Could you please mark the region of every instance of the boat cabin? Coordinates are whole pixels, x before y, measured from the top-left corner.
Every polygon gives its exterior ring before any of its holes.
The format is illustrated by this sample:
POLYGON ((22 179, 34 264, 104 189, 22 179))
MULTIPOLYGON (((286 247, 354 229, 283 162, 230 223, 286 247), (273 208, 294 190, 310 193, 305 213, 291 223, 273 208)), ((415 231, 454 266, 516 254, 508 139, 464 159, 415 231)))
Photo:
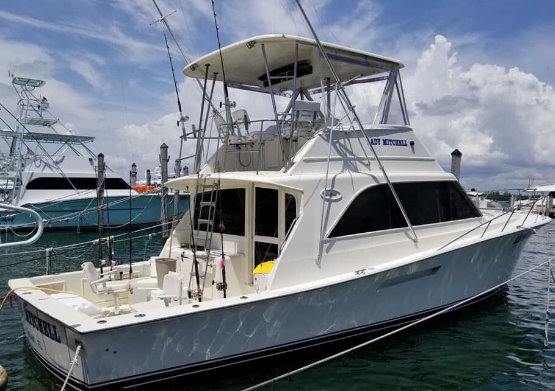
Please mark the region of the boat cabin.
POLYGON ((225 72, 225 81, 219 50, 188 64, 184 71, 186 76, 198 79, 204 93, 198 124, 184 137, 191 137, 196 144, 194 167, 190 175, 170 180, 165 186, 191 194, 191 210, 176 227, 162 254, 178 254, 177 269, 184 276, 188 290, 194 295, 200 292, 205 299, 218 298, 283 286, 333 275, 368 263, 353 250, 369 244, 364 238, 389 234, 391 240, 398 241, 400 252, 413 250, 418 226, 479 218, 481 214, 468 200, 452 175, 444 172, 417 139, 410 127, 399 71, 403 64, 396 60, 326 43, 322 44, 326 59, 314 40, 284 35, 270 35, 253 38, 231 45, 221 50, 225 72), (373 124, 362 125, 342 87, 381 84, 381 101, 374 103, 373 124), (270 102, 269 116, 256 118, 244 108, 236 108, 232 93, 237 90, 244 95, 246 90, 255 100, 270 102), (424 196, 415 200, 411 183, 391 185, 396 181, 414 181, 415 175, 423 180, 416 187, 427 189, 424 196), (217 81, 225 84, 224 102, 215 101, 214 86, 217 81), (337 257, 338 251, 351 259, 342 265, 336 261, 324 268, 321 263, 337 257), (365 208, 375 214, 362 218, 365 208), (408 215, 402 206, 403 202, 411 206, 408 215), (280 108, 275 102, 286 97, 280 108), (211 122, 218 131, 209 132, 211 122))

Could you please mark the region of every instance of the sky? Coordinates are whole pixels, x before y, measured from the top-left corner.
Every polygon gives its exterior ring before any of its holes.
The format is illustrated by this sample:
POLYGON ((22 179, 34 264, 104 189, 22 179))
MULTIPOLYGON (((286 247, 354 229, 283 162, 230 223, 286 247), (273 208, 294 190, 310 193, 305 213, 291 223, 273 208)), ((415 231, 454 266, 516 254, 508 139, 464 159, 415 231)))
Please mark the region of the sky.
MULTIPOLYGON (((555 68, 555 2, 551 0, 516 1, 512 0, 424 0, 416 2, 397 0, 301 0, 320 39, 399 59, 406 65, 401 71, 412 126, 424 145, 446 170, 450 170, 450 153, 456 148, 463 152, 461 178, 463 186, 486 191, 555 183, 555 68)), ((94 151, 103 153, 109 166, 126 178, 132 161, 137 164, 140 177, 158 165, 159 146, 165 142, 169 147, 171 168, 180 148, 176 96, 161 23, 153 3, 147 0, 16 1, 0 3, 0 102, 11 110, 15 109, 17 98, 7 74, 46 80, 40 92, 50 101, 51 110, 64 126, 76 134, 95 136, 94 151)), ((222 46, 257 35, 272 33, 286 33, 309 37, 310 33, 293 0, 214 0, 222 46)), ((189 62, 217 48, 211 0, 159 0, 158 4, 165 14, 173 13, 168 19, 189 62)), ((168 37, 184 114, 190 117, 187 127, 198 122, 200 92, 192 80, 186 80, 181 72, 186 62, 168 37)), ((358 108, 363 107, 365 95, 355 94, 353 99, 358 108)), ((232 90, 232 99, 249 103, 243 94, 232 90)), ((187 142, 182 155, 191 154, 195 144, 187 142)), ((254 113, 265 111, 261 106, 254 113)))

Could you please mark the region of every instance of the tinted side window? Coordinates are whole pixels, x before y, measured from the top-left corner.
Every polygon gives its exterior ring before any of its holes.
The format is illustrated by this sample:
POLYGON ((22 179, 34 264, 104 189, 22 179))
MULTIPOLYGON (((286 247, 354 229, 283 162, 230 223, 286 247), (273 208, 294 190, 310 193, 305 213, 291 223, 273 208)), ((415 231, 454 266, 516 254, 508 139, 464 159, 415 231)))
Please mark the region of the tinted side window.
POLYGON ((477 217, 479 214, 465 195, 462 189, 454 182, 420 182, 416 183, 395 183, 394 187, 409 218, 412 225, 421 225, 477 217))
POLYGON ((287 233, 291 227, 296 217, 296 200, 294 196, 290 194, 286 193, 285 196, 285 233, 287 233))
POLYGON ((458 183, 448 183, 451 185, 449 189, 451 213, 452 219, 463 219, 475 217, 479 217, 480 215, 474 204, 470 201, 468 197, 464 191, 458 183))
MULTIPOLYGON (((214 191, 213 198, 213 202, 217 200, 214 221, 214 233, 218 233, 222 232, 226 234, 244 236, 245 234, 245 189, 224 189, 226 190, 214 191)), ((196 194, 195 200, 194 223, 194 228, 198 230, 198 219, 209 219, 208 214, 211 206, 205 204, 201 207, 200 202, 208 203, 210 200, 210 192, 196 194)), ((206 225, 201 223, 199 229, 206 230, 206 225)))
POLYGON ((407 226, 401 212, 388 186, 378 185, 367 189, 358 195, 345 212, 331 233, 329 237, 335 237, 402 227, 407 226))
POLYGON ((255 191, 255 235, 263 236, 276 237, 278 236, 278 191, 274 189, 261 188, 257 187, 255 191))
MULTIPOLYGON (((423 182, 395 183, 394 187, 412 225, 416 226, 441 222, 471 218, 481 216, 459 185, 455 182, 443 182, 423 182)), ((344 213, 335 228, 331 231, 330 237, 335 237, 402 227, 407 225, 388 185, 380 184, 369 188, 360 193, 344 213)))
MULTIPOLYGON (((32 180, 27 184, 26 189, 33 190, 70 190, 74 189, 81 190, 92 190, 97 188, 97 178, 93 177, 72 177, 68 178, 62 177, 40 177, 32 180)), ((129 189, 129 185, 121 178, 106 178, 105 189, 129 189)))
POLYGON ((131 187, 121 178, 106 178, 106 183, 105 185, 106 189, 113 189, 111 190, 120 189, 128 189, 131 187))
POLYGON ((72 189, 71 185, 67 179, 63 178, 37 178, 32 180, 26 185, 26 189, 32 190, 61 189, 72 189))
POLYGON ((442 221, 446 221, 445 218, 449 213, 449 207, 448 202, 442 202, 445 198, 449 199, 447 189, 439 183, 434 183, 427 182, 423 183, 397 183, 393 185, 412 225, 421 225, 435 223, 442 221))

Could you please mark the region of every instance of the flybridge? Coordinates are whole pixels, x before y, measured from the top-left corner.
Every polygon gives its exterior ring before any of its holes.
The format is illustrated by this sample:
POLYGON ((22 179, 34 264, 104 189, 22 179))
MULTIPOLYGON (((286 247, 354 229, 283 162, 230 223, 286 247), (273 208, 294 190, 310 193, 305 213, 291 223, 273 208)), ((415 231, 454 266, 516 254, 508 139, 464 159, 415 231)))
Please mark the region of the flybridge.
MULTIPOLYGON (((297 62, 297 88, 312 89, 322 87, 322 81, 333 76, 323 60, 319 48, 314 40, 290 35, 265 35, 248 39, 222 48, 221 53, 225 69, 225 76, 230 86, 241 88, 255 88, 266 92, 270 91, 265 63, 270 67, 268 72, 274 86, 281 91, 293 90, 295 61, 297 62), (264 47, 265 55, 261 52, 264 47)), ((397 60, 333 44, 323 43, 324 48, 341 80, 345 82, 355 79, 359 80, 396 69, 402 68, 403 64, 397 60)), ((218 50, 198 59, 184 68, 184 74, 189 77, 200 79, 204 78, 207 67, 211 79, 214 74, 216 81, 223 81, 223 73, 218 50)))
MULTIPOLYGON (((370 83, 381 83, 383 90, 379 101, 363 103, 375 111, 371 127, 395 123, 406 127, 410 125, 399 70, 404 66, 399 60, 324 42, 321 49, 316 40, 296 36, 275 34, 254 37, 228 46, 197 59, 184 68, 184 75, 198 80, 203 90, 203 98, 198 124, 193 124, 191 132, 184 132, 184 138, 190 137, 198 139, 193 172, 256 171, 271 171, 290 170, 298 151, 320 131, 327 132, 331 128, 344 131, 361 129, 360 121, 351 103, 341 89, 346 86, 370 83), (225 86, 269 95, 274 115, 269 118, 252 118, 246 109, 237 107, 228 97, 225 86), (214 102, 214 88, 216 82, 224 82, 225 103, 214 102), (212 156, 207 156, 211 140, 219 140, 219 145, 227 145, 212 156), (278 109, 275 98, 278 94, 290 100, 284 110, 278 109), (346 112, 336 118, 336 106, 346 112), (389 114, 394 111, 394 100, 398 106, 395 117, 389 114), (335 96, 331 93, 337 93, 338 105, 331 103, 335 96)), ((370 149, 375 145, 403 147, 408 145, 406 140, 378 138, 368 142, 370 149)))

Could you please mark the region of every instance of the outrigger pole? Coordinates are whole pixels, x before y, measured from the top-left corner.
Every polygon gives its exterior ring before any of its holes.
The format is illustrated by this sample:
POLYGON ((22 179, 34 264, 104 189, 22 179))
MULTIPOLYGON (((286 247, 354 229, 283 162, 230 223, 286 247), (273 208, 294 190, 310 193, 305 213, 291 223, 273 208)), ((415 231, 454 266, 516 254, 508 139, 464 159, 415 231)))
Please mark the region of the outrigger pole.
MULTIPOLYGON (((174 13, 173 12, 169 14, 165 15, 163 14, 156 1, 157 0, 152 0, 161 18, 155 22, 162 22, 170 34, 174 42, 186 64, 190 64, 190 59, 186 56, 175 36, 168 22, 167 21, 167 17, 174 13)), ((211 100, 208 100, 205 93, 202 97, 203 101, 207 99, 210 106, 213 111, 217 111, 214 105, 211 100)), ((195 79, 199 88, 202 90, 203 88, 202 84, 199 79, 195 79)), ((186 121, 184 117, 180 118, 180 122, 186 121)))
MULTIPOLYGON (((356 112, 354 107, 345 91, 340 79, 329 59, 327 54, 322 45, 303 8, 300 3, 300 0, 295 0, 322 54, 336 82, 336 92, 341 92, 340 97, 342 97, 349 109, 352 113, 356 122, 360 128, 362 133, 367 141, 373 155, 392 193, 413 236, 412 240, 416 242, 418 238, 403 206, 393 186, 379 157, 367 136, 361 121, 356 112)), ((391 72, 397 76, 398 72, 396 69, 391 72)))

